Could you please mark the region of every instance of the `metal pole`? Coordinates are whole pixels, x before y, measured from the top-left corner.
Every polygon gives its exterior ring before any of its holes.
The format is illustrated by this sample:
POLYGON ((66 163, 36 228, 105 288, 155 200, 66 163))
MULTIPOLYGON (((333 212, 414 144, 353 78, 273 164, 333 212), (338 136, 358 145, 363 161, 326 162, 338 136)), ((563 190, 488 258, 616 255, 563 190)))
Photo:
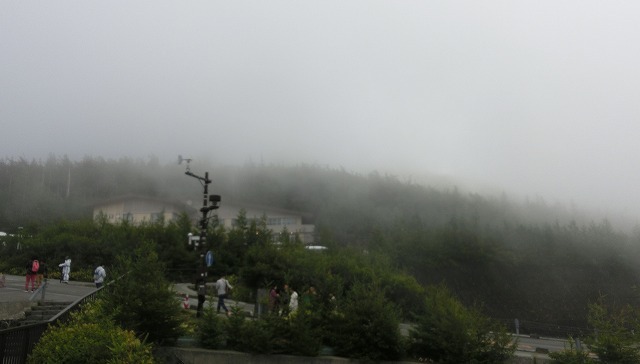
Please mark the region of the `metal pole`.
POLYGON ((206 289, 207 269, 204 257, 206 249, 206 240, 208 220, 207 219, 207 214, 209 210, 207 205, 208 203, 208 186, 211 182, 208 177, 209 177, 208 172, 205 172, 204 182, 203 187, 204 191, 203 196, 203 206, 201 210, 202 216, 200 223, 201 230, 200 233, 200 265, 199 270, 200 272, 198 281, 196 284, 196 288, 198 295, 198 304, 196 317, 201 317, 203 310, 204 302, 206 298, 206 289), (202 287, 198 286, 202 283, 202 287))
MULTIPOLYGON (((212 205, 208 206, 209 199, 208 189, 208 185, 212 182, 209 178, 208 172, 206 172, 204 177, 198 176, 192 173, 189 169, 188 163, 186 174, 199 180, 203 183, 203 206, 201 209, 202 217, 200 221, 200 237, 198 253, 200 262, 197 268, 197 272, 195 285, 198 296, 197 317, 202 315, 204 303, 206 296, 207 265, 205 261, 206 243, 208 220, 207 214, 211 210, 218 208, 217 203, 221 200, 219 195, 212 196, 212 205)), ((184 160, 179 157, 179 161, 184 160)))
POLYGON ((41 302, 44 303, 45 301, 45 296, 47 285, 48 285, 47 278, 44 278, 44 282, 42 286, 41 302))

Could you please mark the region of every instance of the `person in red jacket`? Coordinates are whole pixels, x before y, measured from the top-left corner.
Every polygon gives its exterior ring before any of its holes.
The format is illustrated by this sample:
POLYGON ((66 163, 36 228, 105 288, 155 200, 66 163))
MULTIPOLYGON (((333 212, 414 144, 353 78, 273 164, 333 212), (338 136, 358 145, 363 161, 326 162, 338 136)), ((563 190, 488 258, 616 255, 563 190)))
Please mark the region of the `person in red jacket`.
POLYGON ((30 282, 31 284, 31 291, 32 293, 35 289, 35 282, 39 267, 39 263, 36 257, 31 257, 33 258, 27 262, 26 267, 26 273, 25 292, 29 292, 28 287, 30 282), (35 267, 35 272, 34 270, 35 267))

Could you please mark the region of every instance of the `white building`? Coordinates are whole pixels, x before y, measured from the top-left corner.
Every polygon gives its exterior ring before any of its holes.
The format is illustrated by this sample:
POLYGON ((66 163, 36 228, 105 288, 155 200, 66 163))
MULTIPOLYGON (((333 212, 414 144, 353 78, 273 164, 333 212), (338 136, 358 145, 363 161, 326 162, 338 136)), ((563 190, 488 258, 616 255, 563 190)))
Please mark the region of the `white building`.
MULTIPOLYGON (((199 206, 193 206, 182 202, 139 196, 125 196, 105 201, 94 206, 93 214, 94 220, 102 215, 111 223, 117 223, 125 221, 135 224, 146 222, 155 222, 162 218, 167 222, 174 221, 183 211, 197 223, 200 217, 199 206)), ((246 213, 246 218, 250 221, 254 219, 258 221, 266 216, 267 227, 273 232, 274 240, 278 241, 282 232, 286 229, 290 235, 298 235, 302 242, 309 245, 314 243, 314 225, 309 223, 312 216, 299 212, 240 203, 236 204, 227 204, 222 201, 219 208, 209 213, 218 216, 219 223, 229 230, 233 227, 242 208, 246 213)))
POLYGON ((145 222, 155 222, 163 218, 165 222, 174 221, 181 213, 186 212, 190 215, 198 211, 184 203, 178 201, 174 201, 148 197, 136 196, 124 196, 105 201, 94 206, 93 217, 96 220, 101 214, 111 223, 117 223, 127 221, 133 224, 139 224, 145 222))
POLYGON ((291 235, 297 235, 305 245, 313 244, 315 226, 309 223, 311 219, 310 215, 299 212, 262 206, 238 203, 233 205, 227 204, 223 201, 218 209, 213 211, 218 217, 220 224, 229 229, 234 226, 241 209, 245 209, 246 217, 249 221, 254 220, 258 221, 266 216, 266 225, 273 233, 275 242, 279 240, 279 234, 285 230, 291 235))

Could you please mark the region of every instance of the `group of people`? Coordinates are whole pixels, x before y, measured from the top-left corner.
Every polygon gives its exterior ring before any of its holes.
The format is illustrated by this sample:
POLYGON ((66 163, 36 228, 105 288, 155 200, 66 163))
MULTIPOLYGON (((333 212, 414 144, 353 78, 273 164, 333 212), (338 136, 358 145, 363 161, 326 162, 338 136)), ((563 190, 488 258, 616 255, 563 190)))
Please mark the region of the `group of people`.
POLYGON ((39 260, 35 257, 31 257, 33 258, 27 262, 26 267, 26 273, 25 292, 29 292, 29 285, 31 285, 31 292, 33 292, 41 286, 43 281, 48 275, 48 269, 46 264, 43 260, 39 260))
MULTIPOLYGON (((299 293, 293 288, 289 288, 288 284, 284 284, 281 291, 276 285, 271 289, 269 297, 269 308, 270 312, 285 316, 293 314, 298 310, 299 293)), ((222 308, 228 316, 230 312, 223 301, 228 297, 229 292, 233 288, 227 279, 222 275, 214 284, 218 299, 217 310, 219 314, 222 308)), ((304 299, 312 300, 316 295, 315 287, 311 286, 304 296, 304 299)))
MULTIPOLYGON (((295 288, 290 288, 288 284, 284 284, 281 290, 276 284, 271 289, 269 293, 269 312, 283 316, 293 315, 298 310, 300 298, 303 304, 308 307, 313 305, 317 298, 317 293, 315 287, 311 286, 303 293, 301 298, 295 288)), ((225 314, 229 315, 230 311, 225 304, 225 300, 233 287, 225 277, 221 276, 214 284, 214 288, 218 298, 217 309, 217 313, 224 309, 225 314)), ((200 311, 205 300, 206 290, 205 284, 198 282, 198 307, 200 311)))
MULTIPOLYGON (((25 292, 32 292, 41 287, 43 281, 48 277, 48 267, 44 260, 40 260, 36 257, 32 257, 26 264, 26 271, 25 292), (29 285, 31 286, 31 290, 29 291, 29 285)), ((64 261, 58 265, 61 273, 60 278, 60 283, 69 284, 69 281, 71 269, 71 260, 69 256, 66 256, 64 261)), ((103 266, 99 265, 94 271, 94 281, 96 288, 100 288, 103 284, 106 277, 106 272, 103 266)))
MULTIPOLYGON (((272 287, 269 293, 269 312, 283 316, 293 315, 298 311, 300 296, 296 289, 284 283, 281 290, 276 284, 272 287)), ((301 298, 303 303, 308 306, 312 305, 318 295, 314 286, 310 286, 303 294, 301 298)))

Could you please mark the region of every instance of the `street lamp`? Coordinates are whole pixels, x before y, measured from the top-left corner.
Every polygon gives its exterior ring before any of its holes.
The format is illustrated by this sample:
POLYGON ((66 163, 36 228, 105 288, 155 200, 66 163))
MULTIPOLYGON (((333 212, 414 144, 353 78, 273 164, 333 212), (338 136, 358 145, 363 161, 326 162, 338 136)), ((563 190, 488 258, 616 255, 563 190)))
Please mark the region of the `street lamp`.
POLYGON ((207 246, 206 241, 208 222, 210 218, 208 215, 210 211, 217 209, 221 200, 221 195, 208 195, 208 185, 212 182, 207 171, 203 177, 197 175, 190 171, 190 165, 191 159, 183 158, 179 155, 178 162, 180 165, 184 160, 187 164, 185 174, 200 181, 203 186, 203 205, 200 211, 202 215, 199 222, 200 232, 198 239, 189 234, 189 241, 193 242, 199 254, 199 268, 195 284, 196 290, 198 293, 198 302, 197 317, 202 316, 203 307, 206 291, 207 264, 205 260, 205 250, 207 246), (202 289, 199 288, 202 283, 202 289))

